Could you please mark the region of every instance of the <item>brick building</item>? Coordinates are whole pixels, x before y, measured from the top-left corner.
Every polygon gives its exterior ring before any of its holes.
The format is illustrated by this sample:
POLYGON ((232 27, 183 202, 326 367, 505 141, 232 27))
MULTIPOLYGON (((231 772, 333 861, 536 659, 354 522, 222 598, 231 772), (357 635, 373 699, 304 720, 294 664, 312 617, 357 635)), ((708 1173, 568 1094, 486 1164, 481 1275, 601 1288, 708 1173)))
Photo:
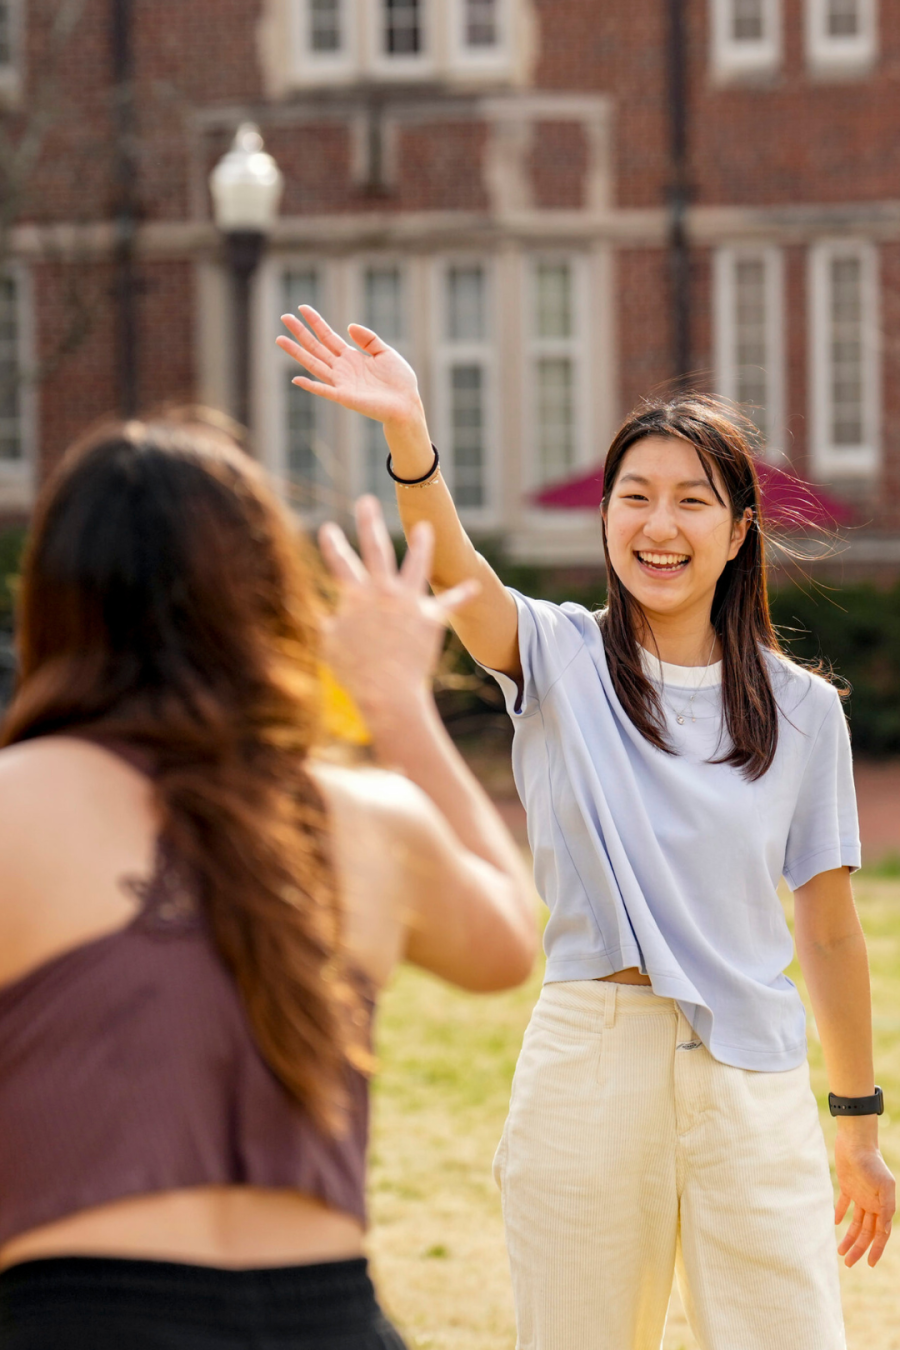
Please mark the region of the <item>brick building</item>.
POLYGON ((355 317, 375 327, 413 361, 460 506, 472 531, 502 538, 513 556, 564 566, 600 558, 595 519, 534 508, 528 494, 601 458, 614 426, 634 402, 682 373, 752 407, 771 456, 855 503, 859 524, 844 560, 844 575, 900 568, 900 0, 78 0, 0 0, 0 81, 9 225, 0 296, 0 512, 25 513, 41 475, 79 428, 106 410, 185 396, 230 406, 229 282, 210 209, 207 176, 243 119, 257 122, 287 181, 280 219, 254 289, 255 442, 305 516, 339 511, 363 488, 388 495, 380 430, 295 391, 273 340, 283 309, 311 300, 339 327, 355 317), (33 172, 21 147, 36 124, 33 172), (39 383, 10 379, 13 368, 39 373, 39 383))

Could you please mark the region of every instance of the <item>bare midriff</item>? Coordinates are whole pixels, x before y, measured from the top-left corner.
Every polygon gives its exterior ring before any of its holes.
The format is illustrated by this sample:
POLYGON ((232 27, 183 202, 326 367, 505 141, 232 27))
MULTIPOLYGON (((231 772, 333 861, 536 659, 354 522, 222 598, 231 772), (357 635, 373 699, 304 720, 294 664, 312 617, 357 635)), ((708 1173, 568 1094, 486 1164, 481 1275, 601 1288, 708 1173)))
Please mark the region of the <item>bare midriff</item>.
POLYGON ((243 1187, 206 1187, 127 1198, 89 1211, 85 1210, 9 1241, 0 1251, 0 1269, 27 1260, 74 1255, 153 1259, 239 1268, 313 1263, 354 1258, 363 1254, 363 1226, 355 1217, 330 1209, 311 1197, 291 1190, 271 1190, 243 1187))
POLYGON ((614 973, 605 977, 596 977, 601 980, 626 984, 650 986, 652 982, 649 976, 643 973, 637 967, 632 967, 614 973))

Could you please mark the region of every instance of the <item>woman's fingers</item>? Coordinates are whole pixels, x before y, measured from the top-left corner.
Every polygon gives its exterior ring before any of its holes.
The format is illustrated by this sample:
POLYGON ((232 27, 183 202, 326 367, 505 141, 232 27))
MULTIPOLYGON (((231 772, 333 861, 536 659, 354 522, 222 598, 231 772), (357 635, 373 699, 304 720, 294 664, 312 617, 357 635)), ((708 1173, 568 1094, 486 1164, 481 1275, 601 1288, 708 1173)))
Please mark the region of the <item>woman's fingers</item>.
POLYGON ((477 597, 481 591, 481 584, 476 578, 470 578, 436 597, 436 603, 446 615, 456 612, 477 597))
POLYGON ((302 376, 298 376, 291 379, 293 384, 327 400, 343 405, 343 397, 333 386, 326 384, 320 380, 315 380, 302 376))
POLYGON ((340 581, 346 584, 364 585, 368 579, 366 570, 359 558, 350 545, 340 527, 332 522, 327 522, 320 527, 318 538, 323 557, 331 573, 340 581))
POLYGON ((301 305, 298 310, 312 329, 315 334, 328 350, 336 356, 340 356, 347 349, 348 345, 338 334, 334 332, 318 312, 311 305, 301 305))
POLYGON ((841 1191, 838 1198, 835 1209, 835 1224, 837 1225, 841 1223, 846 1215, 851 1202, 850 1196, 841 1191))
POLYGON ((846 1266, 850 1267, 856 1264, 870 1245, 875 1235, 876 1214, 872 1212, 861 1211, 857 1205, 855 1216, 839 1248, 839 1254, 844 1256, 846 1266))
POLYGON ((306 325, 296 316, 289 314, 285 314, 280 317, 282 322, 292 335, 297 344, 312 355, 317 357, 327 365, 333 365, 336 357, 329 348, 319 341, 306 325))
POLYGON ((372 330, 360 324, 353 323, 348 326, 349 335, 354 343, 371 356, 376 356, 386 350, 387 346, 379 336, 372 330))
POLYGON ((892 1225, 891 1220, 885 1218, 879 1213, 876 1222, 874 1236, 868 1257, 868 1264, 873 1268, 882 1256, 891 1233, 892 1225))
POLYGON ((368 495, 360 498, 356 503, 355 512, 361 554, 364 563, 371 576, 380 578, 395 577, 397 570, 396 557, 391 539, 385 524, 380 504, 375 496, 368 495))
POLYGON ((332 367, 290 339, 280 336, 276 338, 276 343, 296 361, 322 381, 328 384, 333 384, 334 376, 332 367))
POLYGON ((434 533, 432 525, 427 521, 419 521, 410 532, 408 548, 400 570, 401 577, 408 587, 417 592, 424 591, 430 578, 434 547, 434 533))

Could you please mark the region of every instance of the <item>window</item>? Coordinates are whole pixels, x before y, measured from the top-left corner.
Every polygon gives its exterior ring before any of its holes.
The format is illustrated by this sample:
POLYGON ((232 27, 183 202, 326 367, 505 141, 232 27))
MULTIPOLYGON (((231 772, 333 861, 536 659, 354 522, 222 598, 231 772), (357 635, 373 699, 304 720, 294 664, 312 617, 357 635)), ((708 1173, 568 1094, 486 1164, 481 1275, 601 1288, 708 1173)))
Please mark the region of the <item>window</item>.
POLYGON ((782 255, 778 250, 765 248, 719 249, 715 264, 715 334, 717 387, 723 396, 739 404, 757 426, 764 451, 776 452, 782 449, 784 406, 783 388, 784 370, 783 342, 784 314, 782 255))
MULTIPOLYGON (((381 263, 365 266, 362 278, 363 323, 404 355, 409 335, 407 316, 407 288, 404 270, 399 263, 381 263)), ((363 489, 378 496, 391 517, 396 513, 396 493, 385 467, 387 447, 381 424, 369 419, 362 419, 363 489)))
POLYGON ((878 468, 880 404, 877 256, 872 246, 852 242, 817 245, 811 252, 810 290, 812 425, 812 459, 817 470, 827 477, 843 475, 860 476, 873 474, 878 468))
MULTIPOLYGON (((280 439, 282 448, 277 471, 285 481, 287 492, 293 503, 302 510, 315 509, 331 480, 330 443, 330 407, 314 395, 289 383, 292 377, 305 372, 290 358, 285 356, 280 362, 286 387, 283 394, 283 422, 280 439)), ((299 304, 310 304, 321 310, 324 304, 323 287, 318 269, 313 266, 289 267, 283 274, 280 313, 296 313, 299 304)))
POLYGON ((723 79, 770 72, 778 67, 781 56, 781 23, 780 0, 711 0, 712 65, 715 73, 723 79))
POLYGON ((310 28, 309 39, 310 50, 315 53, 334 53, 342 50, 344 37, 342 29, 340 0, 310 0, 309 13, 310 28))
POLYGON ((423 21, 423 0, 383 0, 383 49, 385 53, 393 55, 415 55, 421 52, 424 46, 423 21))
POLYGON ((350 80, 357 75, 359 45, 357 31, 359 20, 358 0, 293 0, 295 65, 304 78, 314 82, 318 80, 350 80))
POLYGON ((467 70, 500 71, 509 65, 510 55, 509 31, 512 17, 510 11, 511 0, 447 0, 450 29, 450 60, 454 68, 462 72, 467 70))
POLYGON ((19 463, 23 457, 21 330, 19 307, 19 289, 16 278, 12 274, 0 275, 0 467, 19 463))
POLYGON ((19 75, 18 68, 21 46, 22 0, 0 0, 0 95, 17 95, 19 86, 19 75))
POLYGON ((439 393, 441 408, 442 442, 447 448, 446 477, 460 509, 482 509, 489 505, 488 466, 488 446, 491 439, 492 352, 490 342, 489 299, 489 279, 487 266, 479 261, 462 261, 444 265, 440 276, 441 300, 440 309, 442 329, 438 347, 439 393))
POLYGON ((433 58, 434 18, 444 0, 369 0, 369 73, 383 79, 419 78, 432 72, 434 64, 433 58))
POLYGON ((12 36, 10 6, 7 0, 0 0, 0 69, 13 65, 12 36))
POLYGON ((812 69, 823 74, 853 73, 868 70, 876 56, 877 36, 876 0, 807 0, 807 54, 812 69))
POLYGON ((32 478, 36 400, 34 383, 28 376, 32 358, 31 310, 29 275, 23 267, 14 264, 0 273, 0 492, 3 506, 20 508, 30 505, 32 478))
POLYGON ((513 28, 519 17, 520 0, 286 0, 292 20, 292 51, 289 81, 302 85, 372 79, 391 81, 454 73, 466 77, 496 77, 510 74, 514 55, 513 28))
POLYGON ((580 390, 578 300, 578 280, 575 260, 567 258, 536 259, 531 266, 531 354, 529 374, 531 393, 532 459, 531 485, 538 486, 565 478, 580 459, 580 390))

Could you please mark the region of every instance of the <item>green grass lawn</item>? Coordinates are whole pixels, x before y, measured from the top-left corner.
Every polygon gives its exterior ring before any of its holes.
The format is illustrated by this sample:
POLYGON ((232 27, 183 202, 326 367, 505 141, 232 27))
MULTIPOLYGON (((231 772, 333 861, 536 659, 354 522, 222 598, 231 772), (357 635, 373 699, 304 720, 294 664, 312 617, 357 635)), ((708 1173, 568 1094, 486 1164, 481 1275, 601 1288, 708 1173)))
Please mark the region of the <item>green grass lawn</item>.
MULTIPOLYGON (((521 990, 481 999, 454 991, 421 973, 404 969, 383 1001, 379 1022, 380 1077, 376 1090, 371 1174, 372 1256, 383 1300, 416 1350, 513 1350, 515 1339, 499 1201, 489 1169, 505 1116, 510 1082, 525 1026, 539 989, 540 971, 521 990)), ((900 1171, 900 879, 861 873, 855 890, 871 950, 877 1071, 891 1114, 883 1117, 883 1149, 895 1172, 900 1171)), ((875 1272, 863 1264, 843 1274, 849 1350, 900 1350, 900 1230, 875 1272)), ((696 1350, 676 1298, 666 1331, 665 1350, 696 1350)), ((827 1095, 820 1048, 811 1025, 810 1050, 814 1087, 822 1107, 827 1095)), ((826 1135, 831 1140, 834 1122, 823 1112, 826 1135)))

